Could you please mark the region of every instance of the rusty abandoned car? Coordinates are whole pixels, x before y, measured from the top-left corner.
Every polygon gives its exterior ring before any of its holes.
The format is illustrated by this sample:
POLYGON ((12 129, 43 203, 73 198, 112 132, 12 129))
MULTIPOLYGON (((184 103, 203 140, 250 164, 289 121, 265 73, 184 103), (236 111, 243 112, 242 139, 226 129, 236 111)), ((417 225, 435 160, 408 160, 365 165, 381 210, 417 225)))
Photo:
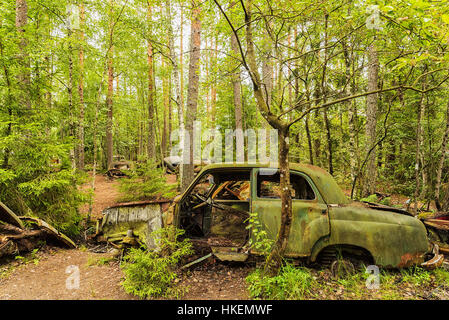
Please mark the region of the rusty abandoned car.
MULTIPOLYGON (((257 164, 214 164, 206 167, 200 172, 187 190, 171 201, 153 201, 123 204, 105 210, 103 219, 98 224, 98 237, 113 243, 144 243, 149 248, 154 247, 150 236, 151 232, 164 226, 172 225, 184 229, 188 238, 207 245, 214 256, 221 260, 243 261, 260 254, 251 244, 252 232, 247 226, 249 212, 256 213, 269 238, 274 239, 280 226, 281 205, 279 185, 279 169, 257 164)), ((425 225, 406 211, 392 207, 351 201, 345 195, 332 176, 323 169, 306 164, 290 164, 291 176, 293 219, 286 253, 287 257, 311 263, 327 264, 339 253, 386 268, 401 268, 416 265, 432 268, 442 265, 444 258, 438 251, 438 247, 429 242, 425 225)))

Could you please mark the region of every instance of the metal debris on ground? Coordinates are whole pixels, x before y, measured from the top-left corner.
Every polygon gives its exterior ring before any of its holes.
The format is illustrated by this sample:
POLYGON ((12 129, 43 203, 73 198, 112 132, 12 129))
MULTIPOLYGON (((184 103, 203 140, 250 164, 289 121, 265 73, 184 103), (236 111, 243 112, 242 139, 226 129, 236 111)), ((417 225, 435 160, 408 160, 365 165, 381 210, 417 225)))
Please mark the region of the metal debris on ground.
POLYGON ((119 204, 113 207, 108 208, 103 211, 103 217, 97 222, 97 230, 94 239, 100 242, 105 241, 118 248, 126 246, 136 246, 143 245, 149 248, 155 248, 155 243, 150 234, 163 226, 163 212, 166 211, 169 205, 169 201, 161 201, 144 201, 119 204))

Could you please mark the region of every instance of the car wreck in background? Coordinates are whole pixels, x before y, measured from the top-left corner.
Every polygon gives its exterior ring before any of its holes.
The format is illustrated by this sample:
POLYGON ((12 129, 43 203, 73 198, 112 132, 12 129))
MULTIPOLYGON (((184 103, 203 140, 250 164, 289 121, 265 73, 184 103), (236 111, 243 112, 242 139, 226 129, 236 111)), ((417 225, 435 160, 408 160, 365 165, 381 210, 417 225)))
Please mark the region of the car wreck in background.
MULTIPOLYGON (((209 252, 219 259, 226 261, 246 261, 261 254, 252 245, 255 235, 248 225, 249 212, 257 213, 258 219, 269 239, 274 240, 280 227, 281 204, 279 182, 279 169, 261 165, 216 164, 207 166, 200 172, 187 190, 171 201, 162 201, 122 204, 105 210, 103 219, 99 221, 97 236, 116 245, 125 244, 144 244, 149 248, 155 247, 149 236, 151 232, 165 226, 172 225, 185 230, 186 236, 194 242, 208 248, 209 252)), ((329 173, 312 165, 290 164, 291 178, 293 217, 286 255, 290 258, 311 263, 329 265, 338 260, 359 261, 388 268, 400 268, 418 265, 429 268, 441 267, 444 257, 428 239, 425 224, 404 210, 375 204, 355 202, 349 200, 329 173)))
MULTIPOLYGON (((163 166, 168 174, 177 174, 179 173, 179 169, 182 162, 182 158, 179 156, 171 156, 163 159, 162 163, 159 167, 163 166)), ((194 160, 194 171, 195 175, 199 173, 202 169, 202 168, 211 163, 210 160, 204 159, 201 161, 194 160)))
POLYGON ((44 221, 40 219, 32 217, 19 217, 4 204, 0 201, 0 258, 5 257, 18 255, 25 252, 28 252, 39 246, 42 241, 44 241, 65 248, 76 248, 75 243, 69 238, 44 221))

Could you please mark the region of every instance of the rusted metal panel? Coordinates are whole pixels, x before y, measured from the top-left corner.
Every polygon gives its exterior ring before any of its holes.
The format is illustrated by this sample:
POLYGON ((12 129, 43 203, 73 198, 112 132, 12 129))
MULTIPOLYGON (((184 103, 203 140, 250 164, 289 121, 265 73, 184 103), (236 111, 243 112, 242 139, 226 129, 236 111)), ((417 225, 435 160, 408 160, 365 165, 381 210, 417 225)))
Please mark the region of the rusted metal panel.
POLYGON ((429 270, 432 270, 438 268, 442 266, 444 262, 444 255, 440 254, 439 253, 439 246, 436 244, 434 244, 433 252, 434 256, 433 258, 421 264, 421 266, 429 270))
MULTIPOLYGON (((330 232, 329 221, 327 211, 327 206, 323 203, 304 201, 292 201, 292 211, 293 217, 286 254, 291 257, 299 257, 310 256, 314 244, 321 238, 327 236, 330 232)), ((253 210, 258 213, 258 217, 269 237, 274 241, 280 228, 281 208, 281 201, 276 199, 258 199, 253 201, 253 210)))
POLYGON ((425 227, 418 219, 397 213, 388 212, 358 207, 344 206, 346 207, 330 207, 329 214, 331 228, 330 237, 321 241, 314 249, 313 261, 323 247, 335 245, 354 245, 367 250, 373 257, 375 264, 386 267, 400 268, 424 262, 424 256, 429 250, 430 246, 427 236, 425 227))
POLYGON ((140 243, 145 245, 148 248, 155 248, 154 240, 151 236, 151 233, 163 227, 163 213, 169 205, 169 201, 143 201, 141 202, 136 202, 120 204, 113 207, 108 208, 103 211, 104 216, 99 227, 99 232, 107 241, 114 242, 123 242, 123 240, 132 236, 136 237, 140 243))
POLYGON ((248 253, 244 252, 240 252, 237 248, 233 247, 211 247, 212 249, 213 255, 217 257, 219 260, 223 261, 227 261, 244 262, 248 259, 249 255, 248 253))

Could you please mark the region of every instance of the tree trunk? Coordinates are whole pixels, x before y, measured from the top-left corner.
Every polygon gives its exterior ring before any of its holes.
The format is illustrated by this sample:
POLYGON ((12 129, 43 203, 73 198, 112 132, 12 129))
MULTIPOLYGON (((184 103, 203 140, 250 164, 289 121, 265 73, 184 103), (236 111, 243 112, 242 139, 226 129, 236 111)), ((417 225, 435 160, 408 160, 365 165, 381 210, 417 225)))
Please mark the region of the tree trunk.
POLYGON ((281 202, 282 209, 281 210, 281 224, 272 250, 263 271, 270 276, 275 276, 281 266, 283 257, 285 253, 288 243, 292 221, 292 204, 290 179, 289 160, 289 129, 287 127, 278 131, 279 141, 279 166, 280 178, 281 202))
POLYGON ((188 86, 187 109, 185 123, 185 129, 189 136, 184 138, 183 159, 182 168, 183 166, 181 181, 181 190, 183 193, 194 179, 194 150, 193 146, 194 142, 193 131, 193 125, 196 118, 197 112, 199 81, 199 65, 200 55, 201 35, 200 4, 193 0, 192 5, 191 33, 190 44, 189 80, 188 86))
MULTIPOLYGON (((148 118, 149 122, 148 151, 148 157, 150 161, 156 161, 156 150, 155 127, 156 124, 154 120, 155 113, 154 108, 154 78, 153 55, 153 49, 151 41, 151 34, 148 34, 148 97, 148 118)), ((151 28, 152 21, 151 19, 152 15, 150 2, 148 2, 148 24, 151 28)))
MULTIPOLYGON (((378 94, 372 94, 367 97, 367 120, 366 125, 367 147, 367 153, 372 149, 368 159, 367 166, 366 177, 364 185, 364 196, 368 196, 375 193, 377 176, 376 155, 376 148, 373 148, 376 142, 377 112, 378 110, 378 94)), ((369 47, 368 54, 368 59, 369 63, 368 70, 368 92, 378 90, 379 63, 377 50, 374 43, 369 47)))
MULTIPOLYGON (((180 64, 178 65, 174 45, 174 39, 173 28, 171 24, 172 19, 171 16, 171 12, 170 1, 166 1, 167 18, 169 22, 168 30, 169 44, 169 54, 172 65, 172 75, 174 79, 175 87, 176 102, 178 110, 179 129, 181 133, 181 138, 180 145, 184 145, 183 139, 184 121, 183 95, 183 87, 180 83, 179 69, 181 71, 181 81, 182 83, 183 76, 182 69, 183 71, 182 62, 182 58, 183 54, 182 43, 181 44, 180 64)), ((180 166, 180 174, 182 178, 182 171, 184 167, 180 166)), ((181 18, 181 27, 182 25, 182 16, 181 18)))
POLYGON ((84 170, 85 163, 84 140, 85 139, 84 134, 85 107, 84 94, 84 44, 85 36, 84 31, 85 15, 85 11, 84 4, 82 1, 79 6, 80 12, 80 39, 81 41, 79 55, 79 61, 80 75, 78 88, 79 98, 79 116, 78 131, 77 156, 77 168, 80 170, 84 170))
POLYGON ((245 17, 246 29, 247 55, 247 63, 245 66, 250 75, 258 108, 265 120, 274 128, 278 130, 279 142, 279 163, 280 175, 281 201, 281 214, 280 229, 277 235, 274 247, 271 254, 268 258, 264 269, 266 274, 273 275, 278 273, 287 245, 290 232, 292 217, 292 205, 290 181, 289 160, 289 126, 271 112, 268 106, 263 92, 256 61, 256 57, 251 26, 252 20, 251 14, 252 0, 249 0, 247 6, 245 17))
POLYGON ((107 114, 106 137, 106 145, 107 167, 108 170, 112 168, 113 158, 113 132, 112 134, 113 126, 113 95, 114 78, 113 55, 114 50, 113 37, 113 12, 114 0, 109 0, 110 9, 109 26, 109 49, 107 57, 108 61, 108 85, 106 105, 107 105, 107 114))
MULTIPOLYGON (((217 84, 216 75, 215 75, 212 82, 211 95, 211 122, 212 126, 215 126, 216 102, 217 100, 217 92, 216 88, 217 84)), ((215 39, 213 58, 213 65, 216 65, 217 61, 218 43, 218 36, 216 36, 215 39)))
MULTIPOLYGON (((236 162, 245 162, 244 151, 244 145, 243 124, 242 105, 241 84, 240 69, 236 69, 232 75, 233 95, 234 99, 235 115, 236 143, 236 162)), ((237 38, 233 32, 231 35, 231 41, 232 55, 237 56, 239 52, 237 38)))
MULTIPOLYGON (((424 171, 424 165, 422 160, 423 140, 423 134, 422 121, 424 117, 426 108, 425 101, 425 94, 422 92, 420 101, 418 104, 417 116, 416 139, 415 169, 415 180, 416 186, 414 196, 414 213, 417 214, 418 212, 418 200, 420 192, 421 187, 420 182, 421 184, 420 174, 423 169, 424 171)), ((425 82, 421 88, 425 91, 425 82)), ((424 77, 424 83, 426 78, 424 77)), ((427 69, 425 67, 425 72, 427 69)))
POLYGON ((19 94, 19 102, 25 106, 26 108, 31 109, 31 101, 29 92, 30 88, 31 81, 30 70, 30 65, 29 56, 27 51, 28 43, 25 36, 25 28, 28 22, 28 6, 26 0, 16 0, 16 16, 15 23, 18 34, 19 44, 19 48, 20 52, 18 56, 19 72, 18 78, 17 78, 20 91, 19 94))
POLYGON ((442 180, 442 174, 446 157, 449 152, 448 144, 449 136, 449 102, 447 103, 446 120, 446 126, 444 134, 442 141, 441 150, 441 154, 438 165, 437 170, 435 190, 435 203, 438 210, 441 210, 440 196, 440 192, 442 180))
MULTIPOLYGON (((323 98, 322 101, 324 104, 327 100, 327 85, 326 78, 328 55, 328 48, 327 50, 328 42, 328 13, 325 16, 324 48, 325 46, 324 53, 323 73, 322 80, 322 90, 321 88, 323 98)), ((324 123, 325 121, 326 134, 328 150, 328 163, 329 172, 332 176, 334 172, 333 167, 333 156, 332 143, 330 123, 328 115, 327 107, 323 111, 324 123)))
MULTIPOLYGON (((164 157, 166 156, 167 146, 168 137, 167 130, 167 120, 170 100, 169 81, 168 75, 164 75, 162 82, 163 100, 164 111, 163 114, 163 133, 161 142, 162 146, 162 152, 164 157)), ((165 68, 169 66, 165 63, 165 60, 163 60, 163 65, 165 68)))
MULTIPOLYGON (((8 124, 6 129, 5 136, 7 139, 12 133, 12 120, 13 122, 12 114, 13 116, 11 107, 13 99, 12 94, 12 85, 8 69, 5 63, 4 54, 4 48, 2 42, 0 38, 0 56, 3 63, 3 69, 7 87, 7 100, 6 98, 8 113, 8 124)), ((2 166, 3 169, 9 169, 9 164, 10 150, 8 146, 4 149, 4 154, 2 166)))
POLYGON ((309 155, 309 160, 310 164, 314 165, 314 161, 313 148, 312 139, 310 131, 309 122, 309 114, 307 114, 306 117, 305 122, 305 126, 307 138, 309 155))
POLYGON ((422 126, 421 122, 423 114, 423 106, 424 94, 422 94, 420 101, 418 104, 417 116, 416 139, 416 143, 415 166, 415 181, 416 185, 414 195, 414 213, 416 216, 418 209, 418 201, 420 186, 420 157, 422 142, 422 126))
MULTIPOLYGON (((75 125, 75 121, 74 117, 75 117, 73 101, 73 73, 74 65, 73 67, 72 46, 72 31, 70 27, 68 29, 68 62, 69 72, 68 87, 67 86, 68 93, 68 97, 69 129, 69 133, 72 138, 76 137, 75 129, 76 131, 75 125)), ((72 170, 76 170, 78 161, 77 147, 75 145, 74 148, 70 150, 70 157, 72 165, 72 170)))
MULTIPOLYGON (((358 150, 356 141, 357 129, 357 107, 356 100, 354 99, 347 102, 348 108, 348 117, 349 139, 349 154, 351 181, 353 183, 357 177, 358 172, 359 158, 358 150)), ((349 88, 347 95, 355 95, 355 74, 351 74, 351 65, 354 63, 352 54, 350 54, 349 49, 346 43, 344 41, 343 46, 345 61, 345 70, 346 82, 350 83, 349 88)), ((357 194, 357 187, 356 185, 352 191, 353 194, 357 194)))

